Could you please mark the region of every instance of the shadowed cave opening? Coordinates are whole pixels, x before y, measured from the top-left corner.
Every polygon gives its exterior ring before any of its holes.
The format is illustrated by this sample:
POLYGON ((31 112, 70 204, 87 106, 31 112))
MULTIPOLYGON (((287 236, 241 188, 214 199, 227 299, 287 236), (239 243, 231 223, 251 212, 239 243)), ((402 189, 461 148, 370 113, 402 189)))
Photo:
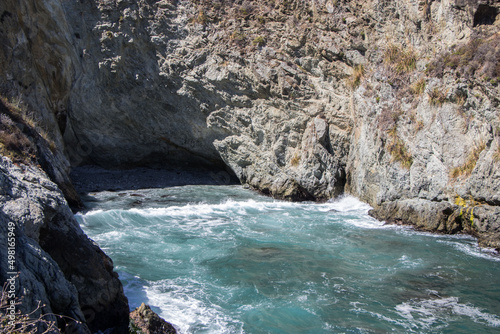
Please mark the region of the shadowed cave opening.
POLYGON ((70 177, 77 192, 82 196, 89 192, 134 190, 150 188, 164 188, 188 185, 234 185, 241 183, 235 174, 222 159, 209 154, 203 155, 178 145, 167 143, 169 149, 164 151, 159 150, 138 158, 134 154, 124 155, 120 161, 111 155, 99 155, 99 149, 83 142, 72 147, 67 144, 66 151, 71 160, 72 166, 70 177), (94 151, 98 153, 94 157, 94 151))
POLYGON ((480 4, 482 5, 479 5, 474 15, 473 27, 474 26, 475 27, 479 25, 491 25, 495 23, 496 17, 498 14, 498 9, 492 6, 486 5, 480 4))
POLYGON ((241 183, 234 173, 234 172, 221 161, 215 161, 211 164, 204 163, 194 160, 189 161, 175 161, 167 162, 162 165, 157 164, 127 165, 104 166, 92 163, 72 167, 70 177, 76 190, 81 196, 91 192, 133 190, 152 188, 164 188, 188 185, 236 185, 241 183))

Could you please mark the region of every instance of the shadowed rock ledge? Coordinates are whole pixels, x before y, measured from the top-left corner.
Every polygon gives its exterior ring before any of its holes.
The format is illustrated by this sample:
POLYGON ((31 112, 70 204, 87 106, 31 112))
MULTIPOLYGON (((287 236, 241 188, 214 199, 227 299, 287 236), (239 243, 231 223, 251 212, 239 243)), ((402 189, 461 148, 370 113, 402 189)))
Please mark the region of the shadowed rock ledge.
MULTIPOLYGON (((16 281, 16 298, 23 298, 19 308, 25 315, 36 309, 39 300, 44 306, 33 315, 48 314, 48 320, 57 320, 51 313, 66 316, 59 322, 59 326, 69 333, 92 333, 114 327, 113 333, 128 333, 128 302, 117 274, 113 270, 113 263, 92 240, 83 233, 56 184, 51 181, 44 172, 35 166, 14 165, 9 158, 1 157, 0 164, 0 229, 0 245, 3 251, 7 249, 7 227, 10 221, 15 223, 16 252, 15 271, 20 273, 16 281)), ((7 267, 7 255, 0 258, 2 269, 7 267)), ((3 283, 9 278, 6 271, 2 270, 0 279, 3 283)))

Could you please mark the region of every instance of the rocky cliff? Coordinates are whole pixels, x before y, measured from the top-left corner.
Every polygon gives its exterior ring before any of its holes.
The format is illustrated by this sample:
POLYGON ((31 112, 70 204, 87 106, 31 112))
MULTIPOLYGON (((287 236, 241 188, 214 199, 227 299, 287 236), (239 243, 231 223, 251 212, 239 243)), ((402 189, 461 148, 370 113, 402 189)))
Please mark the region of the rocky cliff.
POLYGON ((273 1, 185 0, 102 0, 80 1, 40 0, 5 0, 0 3, 0 94, 42 129, 53 150, 44 167, 69 199, 77 200, 66 176, 71 165, 94 164, 118 169, 133 166, 203 166, 211 168, 228 168, 245 184, 275 197, 296 200, 326 200, 347 191, 372 205, 374 217, 391 222, 413 224, 423 229, 448 233, 464 232, 477 235, 482 245, 500 248, 500 116, 499 105, 500 55, 499 2, 492 0, 362 0, 277 0, 273 1))
POLYGON ((357 125, 351 135, 351 145, 347 167, 347 190, 374 206, 373 215, 382 220, 416 225, 421 229, 449 233, 464 232, 477 235, 481 245, 498 248, 500 176, 499 172, 500 154, 499 78, 500 40, 497 2, 479 1, 427 2, 425 7, 400 3, 391 11, 385 11, 382 31, 392 31, 390 40, 373 41, 380 51, 379 63, 368 65, 352 95, 354 120, 357 125), (404 35, 397 25, 404 27, 404 35))
POLYGON ((0 197, 0 243, 2 251, 0 279, 4 282, 10 277, 8 272, 18 272, 19 276, 15 280, 15 295, 21 302, 18 307, 22 313, 27 314, 37 310, 33 315, 37 317, 43 314, 46 321, 59 321, 58 325, 68 333, 89 333, 116 327, 116 333, 128 332, 128 302, 124 295, 122 286, 113 270, 113 263, 81 230, 57 185, 50 180, 45 173, 35 166, 13 164, 9 158, 2 157, 0 163, 0 180, 1 184, 0 197), (14 248, 15 258, 12 269, 8 270, 6 251, 7 251, 8 228, 15 224, 14 230, 15 244, 14 248), (54 314, 65 316, 61 319, 56 318, 54 314), (37 308, 40 301, 41 307, 37 308))

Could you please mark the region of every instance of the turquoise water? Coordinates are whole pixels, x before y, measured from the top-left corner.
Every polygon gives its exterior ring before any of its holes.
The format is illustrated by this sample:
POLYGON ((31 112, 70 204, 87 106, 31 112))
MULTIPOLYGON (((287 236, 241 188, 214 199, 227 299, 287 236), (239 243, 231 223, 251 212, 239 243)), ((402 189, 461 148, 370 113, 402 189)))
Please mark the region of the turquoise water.
POLYGON ((500 333, 500 259, 477 247, 474 238, 434 235, 394 226, 387 226, 367 216, 368 206, 351 197, 324 204, 283 202, 264 197, 238 186, 186 186, 172 188, 90 194, 85 200, 90 210, 76 215, 86 233, 100 245, 112 259, 123 283, 132 308, 145 301, 182 333, 459 333, 500 333))

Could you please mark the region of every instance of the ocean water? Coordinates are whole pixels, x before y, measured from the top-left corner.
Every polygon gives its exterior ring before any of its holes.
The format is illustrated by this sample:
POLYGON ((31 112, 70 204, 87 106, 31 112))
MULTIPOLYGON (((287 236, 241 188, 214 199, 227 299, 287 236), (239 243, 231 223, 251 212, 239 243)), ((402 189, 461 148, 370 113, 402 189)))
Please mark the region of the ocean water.
POLYGON ((145 302, 182 333, 390 333, 500 333, 500 259, 490 251, 479 249, 473 237, 447 236, 418 232, 409 228, 385 225, 368 216, 369 206, 352 197, 344 197, 328 203, 293 203, 274 200, 238 186, 185 186, 179 187, 89 194, 85 199, 89 210, 76 215, 85 232, 102 247, 113 260, 132 309, 145 302))

